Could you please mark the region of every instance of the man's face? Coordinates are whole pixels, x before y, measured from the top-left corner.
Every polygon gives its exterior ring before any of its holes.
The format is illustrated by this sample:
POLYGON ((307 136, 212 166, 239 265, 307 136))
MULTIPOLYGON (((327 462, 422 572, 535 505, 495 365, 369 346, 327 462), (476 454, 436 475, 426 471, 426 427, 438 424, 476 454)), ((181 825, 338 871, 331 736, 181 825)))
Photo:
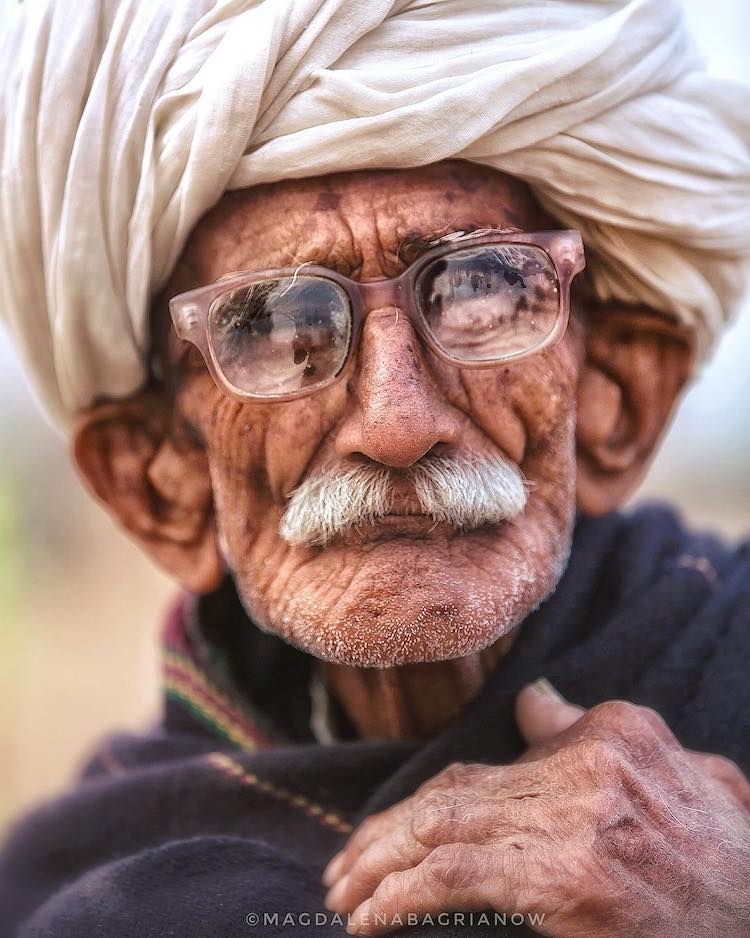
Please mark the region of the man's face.
MULTIPOLYGON (((197 353, 192 352, 181 374, 175 407, 206 449, 221 545, 248 614, 259 624, 320 658, 361 666, 385 666, 466 656, 487 646, 520 623, 554 588, 568 556, 575 504, 575 401, 582 342, 573 324, 557 346, 513 364, 465 370, 438 359, 418 338, 407 316, 390 307, 368 311, 359 344, 341 382, 304 398, 287 402, 240 403, 218 390, 197 353), (432 456, 479 461, 502 457, 518 465, 529 485, 525 509, 511 521, 467 530, 425 517, 409 481, 408 468, 432 456), (397 493, 390 516, 345 531, 324 546, 292 546, 278 531, 291 492, 317 472, 344 470, 359 465, 388 467, 397 493)), ((416 170, 353 174, 279 184, 227 195, 194 231, 168 289, 172 294, 240 270, 287 267, 310 261, 361 281, 396 276, 416 257, 409 245, 454 231, 485 227, 512 227, 533 231, 554 227, 521 184, 488 169, 454 162, 416 170)))

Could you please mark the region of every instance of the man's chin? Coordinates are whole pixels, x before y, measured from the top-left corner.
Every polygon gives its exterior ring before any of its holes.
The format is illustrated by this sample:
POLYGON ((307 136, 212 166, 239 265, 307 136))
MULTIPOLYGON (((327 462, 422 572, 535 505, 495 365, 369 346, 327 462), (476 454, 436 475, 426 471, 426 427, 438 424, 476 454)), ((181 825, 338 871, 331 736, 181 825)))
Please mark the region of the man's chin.
POLYGON ((447 660, 479 653, 512 630, 542 598, 532 594, 527 577, 501 577, 493 583, 485 582, 483 576, 464 577, 434 562, 421 569, 408 569, 402 542, 395 540, 372 545, 359 572, 335 598, 324 574, 296 585, 287 596, 282 615, 253 616, 263 627, 317 658, 350 666, 386 668, 407 664, 447 660), (382 555, 388 553, 388 561, 382 563, 382 555))
MULTIPOLYGON (((383 668, 461 658, 479 653, 515 629, 550 594, 563 570, 569 539, 539 537, 539 529, 527 522, 519 524, 504 524, 461 533, 439 527, 429 533, 384 527, 317 549, 286 549, 281 556, 276 583, 262 595, 237 583, 246 608, 259 626, 320 659, 356 667, 383 668)), ((250 575, 245 583, 259 582, 250 575)))
POLYGON ((468 657, 479 653, 513 630, 518 623, 517 619, 500 621, 493 616, 482 620, 452 606, 433 603, 424 607, 411 617, 395 612, 382 611, 372 625, 363 634, 361 618, 357 617, 339 622, 325 635, 306 636, 294 635, 290 640, 303 650, 322 660, 359 668, 389 668, 413 664, 436 662, 468 657))

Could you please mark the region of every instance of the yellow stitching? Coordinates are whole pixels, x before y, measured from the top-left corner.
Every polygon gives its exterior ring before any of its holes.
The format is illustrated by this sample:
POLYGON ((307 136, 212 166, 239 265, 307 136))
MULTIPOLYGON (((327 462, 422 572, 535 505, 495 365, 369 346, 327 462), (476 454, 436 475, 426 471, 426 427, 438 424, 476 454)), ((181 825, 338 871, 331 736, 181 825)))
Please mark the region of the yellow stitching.
POLYGON ((222 753, 212 753, 207 756, 207 760, 218 770, 244 784, 258 789, 281 801, 285 801, 299 808, 311 817, 340 833, 351 833, 353 826, 335 813, 326 811, 324 808, 301 795, 261 779, 253 773, 247 772, 241 766, 228 756, 222 753))

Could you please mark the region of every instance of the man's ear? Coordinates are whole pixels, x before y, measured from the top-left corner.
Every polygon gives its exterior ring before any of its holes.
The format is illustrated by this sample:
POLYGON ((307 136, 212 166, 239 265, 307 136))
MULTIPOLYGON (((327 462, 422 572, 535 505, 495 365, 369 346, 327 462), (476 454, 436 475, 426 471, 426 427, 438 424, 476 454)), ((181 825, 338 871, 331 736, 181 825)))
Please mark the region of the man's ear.
POLYGON ((580 510, 593 515, 605 513, 620 505, 641 479, 669 418, 678 395, 692 371, 695 351, 692 336, 686 328, 648 309, 608 304, 589 311, 586 327, 586 352, 578 389, 577 441, 578 463, 577 501, 580 510))
POLYGON ((205 452, 200 444, 185 434, 171 432, 170 409, 161 391, 148 389, 125 401, 97 404, 79 417, 73 430, 72 450, 75 461, 90 490, 160 566, 177 578, 186 589, 199 593, 209 592, 217 587, 223 575, 223 564, 216 536, 211 481, 205 452))

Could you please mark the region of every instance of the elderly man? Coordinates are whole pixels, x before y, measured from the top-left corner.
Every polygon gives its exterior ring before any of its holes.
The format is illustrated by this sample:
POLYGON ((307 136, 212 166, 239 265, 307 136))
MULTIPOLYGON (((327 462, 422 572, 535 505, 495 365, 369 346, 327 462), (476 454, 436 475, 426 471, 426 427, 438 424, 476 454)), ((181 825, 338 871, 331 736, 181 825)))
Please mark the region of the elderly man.
POLYGON ((699 68, 673 2, 465 0, 345 3, 340 0, 91 2, 81 11, 50 0, 28 5, 7 30, 3 52, 1 303, 49 412, 69 431, 81 475, 113 516, 186 590, 165 628, 165 718, 151 734, 110 739, 91 759, 80 786, 19 825, 0 859, 2 920, 29 936, 380 934, 407 925, 423 935, 657 936, 750 935, 750 793, 747 743, 748 555, 686 531, 667 509, 616 512, 642 475, 680 391, 743 287, 750 231, 750 113, 743 90, 711 81, 699 68))

